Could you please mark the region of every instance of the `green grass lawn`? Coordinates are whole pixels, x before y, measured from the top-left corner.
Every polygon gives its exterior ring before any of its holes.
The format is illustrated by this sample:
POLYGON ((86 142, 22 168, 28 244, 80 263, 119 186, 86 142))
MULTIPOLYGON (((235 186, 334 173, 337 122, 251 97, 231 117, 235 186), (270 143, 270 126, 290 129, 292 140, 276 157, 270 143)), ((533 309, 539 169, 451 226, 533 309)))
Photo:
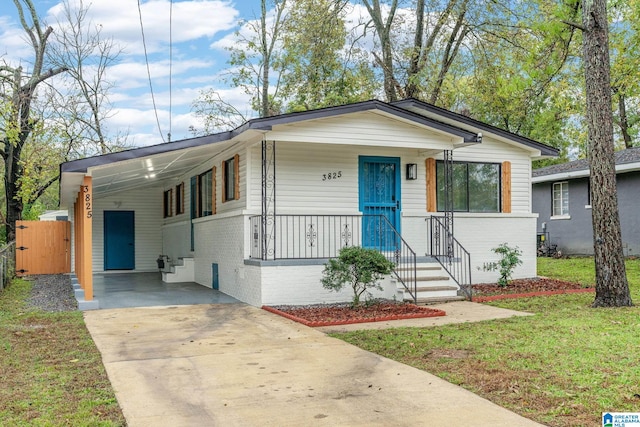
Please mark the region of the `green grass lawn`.
MULTIPOLYGON (((640 411, 640 309, 636 307, 608 309, 590 307, 595 295, 588 293, 507 300, 491 303, 496 306, 535 313, 535 316, 431 328, 408 328, 333 334, 339 338, 368 350, 427 371, 468 389, 498 404, 539 422, 552 426, 588 426, 601 425, 601 411, 640 411)), ((560 259, 539 259, 538 269, 539 275, 588 284, 594 284, 593 258, 560 259)), ((640 303, 640 260, 627 261, 627 269, 633 301, 640 303)))
POLYGON ((27 308, 25 301, 29 296, 31 285, 28 281, 17 279, 0 296, 0 426, 122 426, 126 424, 102 364, 101 357, 86 328, 80 312, 47 313, 27 308))

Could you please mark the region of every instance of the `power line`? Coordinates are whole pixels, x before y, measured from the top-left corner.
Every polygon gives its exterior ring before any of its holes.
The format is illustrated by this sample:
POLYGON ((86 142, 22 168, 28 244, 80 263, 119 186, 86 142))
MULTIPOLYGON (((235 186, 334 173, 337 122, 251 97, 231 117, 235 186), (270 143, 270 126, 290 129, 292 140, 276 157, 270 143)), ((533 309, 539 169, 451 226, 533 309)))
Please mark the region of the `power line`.
POLYGON ((152 83, 149 63, 144 29, 141 8, 140 0, 137 1, 139 15, 142 38, 143 45, 146 65, 149 84, 155 116, 158 129, 163 142, 166 142, 163 135, 161 128, 157 110, 153 88, 152 83))
POLYGON ((169 26, 169 124, 168 141, 171 142, 172 126, 172 50, 173 46, 172 37, 172 18, 173 0, 170 0, 169 26))

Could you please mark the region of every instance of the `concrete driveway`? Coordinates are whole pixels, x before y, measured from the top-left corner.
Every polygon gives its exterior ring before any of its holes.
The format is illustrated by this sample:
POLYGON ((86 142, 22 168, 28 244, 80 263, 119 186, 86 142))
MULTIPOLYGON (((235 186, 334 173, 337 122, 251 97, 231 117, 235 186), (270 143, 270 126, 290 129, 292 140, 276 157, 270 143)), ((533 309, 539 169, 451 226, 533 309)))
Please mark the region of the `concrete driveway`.
POLYGON ((205 305, 112 309, 84 312, 86 323, 103 357, 103 361, 129 426, 368 426, 534 426, 539 425, 430 374, 357 348, 318 331, 256 308, 242 304, 213 304, 205 305))

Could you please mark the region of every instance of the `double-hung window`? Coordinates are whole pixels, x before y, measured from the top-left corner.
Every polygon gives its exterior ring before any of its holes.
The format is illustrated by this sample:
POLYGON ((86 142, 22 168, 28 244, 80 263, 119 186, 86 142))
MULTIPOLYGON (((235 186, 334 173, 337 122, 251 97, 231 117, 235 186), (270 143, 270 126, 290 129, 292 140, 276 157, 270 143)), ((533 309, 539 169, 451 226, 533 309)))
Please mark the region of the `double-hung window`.
POLYGON ((173 215, 172 202, 172 189, 171 189, 164 191, 163 198, 163 214, 164 218, 170 217, 173 215))
POLYGON ((213 214, 213 173, 212 169, 198 175, 197 188, 198 186, 198 217, 209 216, 213 214))
POLYGON ((183 182, 175 186, 176 198, 176 215, 179 215, 184 213, 184 184, 183 182))
MULTIPOLYGON (((491 213, 501 212, 501 164, 496 163, 453 162, 452 183, 453 211, 460 212, 491 213)), ((445 200, 445 170, 443 161, 437 161, 436 166, 437 196, 437 211, 446 211, 445 200)))
POLYGON ((552 197, 552 216, 556 217, 569 216, 569 200, 568 181, 558 182, 553 184, 552 197))
POLYGON ((226 202, 239 199, 239 155, 235 155, 235 156, 222 162, 222 202, 226 202))

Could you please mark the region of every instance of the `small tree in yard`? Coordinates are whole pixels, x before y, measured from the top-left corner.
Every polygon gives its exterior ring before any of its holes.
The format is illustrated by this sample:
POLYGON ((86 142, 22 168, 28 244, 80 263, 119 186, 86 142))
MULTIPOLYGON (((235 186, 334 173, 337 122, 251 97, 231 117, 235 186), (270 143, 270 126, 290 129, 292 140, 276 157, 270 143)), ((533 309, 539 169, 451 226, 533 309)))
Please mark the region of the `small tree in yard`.
POLYGON ((379 281, 386 275, 390 274, 394 266, 392 262, 386 259, 383 254, 375 250, 358 247, 346 247, 341 249, 337 258, 332 259, 326 264, 323 273, 323 277, 321 281, 324 288, 333 291, 340 291, 347 283, 352 287, 354 295, 352 305, 354 308, 359 306, 362 294, 369 289, 375 289, 382 290, 379 281))
POLYGON ((498 284, 504 287, 508 286, 508 282, 512 275, 515 267, 522 264, 520 257, 522 254, 521 250, 517 247, 513 248, 509 247, 506 243, 502 243, 497 247, 492 249, 494 253, 500 255, 501 259, 496 262, 485 263, 483 267, 483 271, 492 271, 499 270, 500 276, 498 280, 498 284))

